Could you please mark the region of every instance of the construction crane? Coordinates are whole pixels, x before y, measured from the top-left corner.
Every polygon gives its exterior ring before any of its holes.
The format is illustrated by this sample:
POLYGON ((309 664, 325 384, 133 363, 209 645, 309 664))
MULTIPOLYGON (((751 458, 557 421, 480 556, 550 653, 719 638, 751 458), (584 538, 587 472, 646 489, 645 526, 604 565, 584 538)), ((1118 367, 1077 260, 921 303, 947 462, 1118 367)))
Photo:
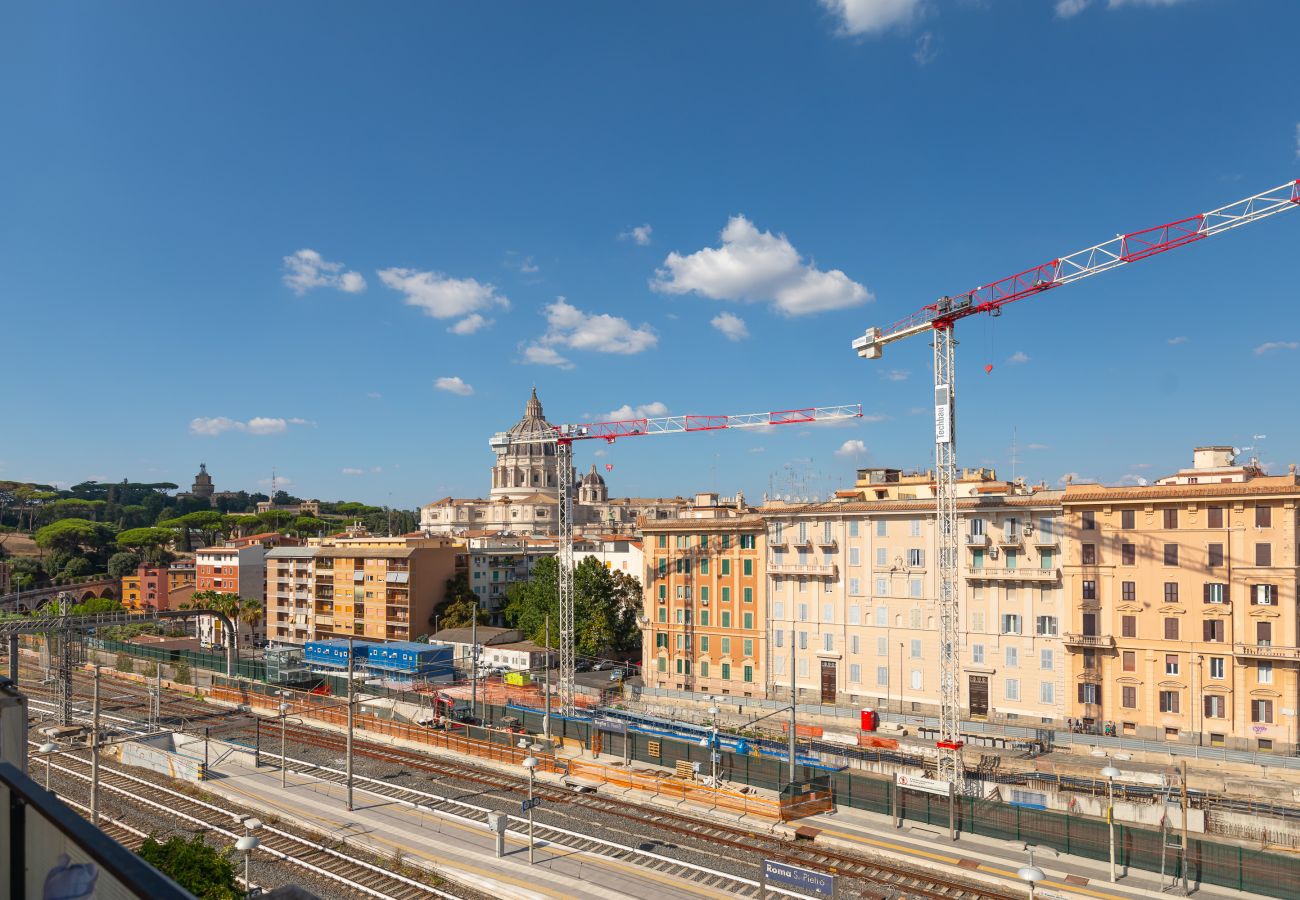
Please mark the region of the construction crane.
POLYGON ((604 440, 611 443, 620 438, 815 423, 862 417, 861 405, 855 404, 736 415, 692 415, 631 419, 589 424, 563 425, 521 434, 497 433, 489 440, 493 451, 502 451, 517 445, 553 444, 557 461, 558 524, 559 538, 558 575, 560 622, 559 711, 564 716, 575 715, 576 629, 574 608, 573 493, 574 484, 573 443, 585 440, 604 440))
POLYGON ((958 541, 956 507, 956 455, 954 325, 959 320, 982 312, 997 316, 1010 303, 1186 245, 1260 219, 1300 206, 1300 179, 1210 211, 1115 238, 955 296, 946 296, 886 328, 871 327, 851 344, 860 358, 881 359, 884 346, 915 335, 932 334, 935 420, 935 485, 941 644, 940 721, 936 745, 939 751, 939 777, 959 790, 964 784, 959 703, 960 660, 959 655, 958 541))

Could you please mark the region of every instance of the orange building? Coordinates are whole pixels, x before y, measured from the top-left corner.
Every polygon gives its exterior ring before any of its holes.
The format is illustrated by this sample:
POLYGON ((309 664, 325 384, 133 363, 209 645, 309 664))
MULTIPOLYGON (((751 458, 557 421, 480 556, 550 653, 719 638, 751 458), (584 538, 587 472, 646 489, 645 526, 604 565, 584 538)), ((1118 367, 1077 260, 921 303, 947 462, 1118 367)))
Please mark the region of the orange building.
POLYGON ((728 499, 711 493, 696 495, 694 506, 686 508, 678 518, 641 521, 646 564, 643 592, 643 681, 650 687, 751 697, 765 696, 766 674, 763 669, 767 648, 763 519, 738 496, 728 499))

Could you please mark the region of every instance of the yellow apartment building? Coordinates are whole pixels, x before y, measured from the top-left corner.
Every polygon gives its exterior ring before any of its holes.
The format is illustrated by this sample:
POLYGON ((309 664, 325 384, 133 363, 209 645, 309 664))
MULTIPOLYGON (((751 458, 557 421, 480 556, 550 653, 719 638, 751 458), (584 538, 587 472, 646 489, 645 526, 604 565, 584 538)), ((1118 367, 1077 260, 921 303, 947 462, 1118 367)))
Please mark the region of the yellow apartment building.
POLYGON ((1290 753, 1297 743, 1296 712, 1300 705, 1300 642, 1297 635, 1297 503, 1300 487, 1294 468, 1285 476, 1266 476, 1255 464, 1237 465, 1230 447, 1196 447, 1193 466, 1147 486, 1130 487, 1072 484, 1065 490, 1065 585, 1072 604, 1071 625, 1065 636, 1075 688, 1070 697, 1072 716, 1121 735, 1221 747, 1290 753))
POLYGON ((434 607, 444 600, 447 582, 464 561, 464 546, 450 537, 402 537, 331 538, 314 548, 312 639, 362 637, 377 640, 413 640, 432 631, 430 620, 434 607))
POLYGON ((641 520, 646 565, 643 586, 643 679, 647 687, 761 698, 766 690, 767 623, 765 615, 764 522, 739 494, 733 498, 701 493, 677 518, 641 520))

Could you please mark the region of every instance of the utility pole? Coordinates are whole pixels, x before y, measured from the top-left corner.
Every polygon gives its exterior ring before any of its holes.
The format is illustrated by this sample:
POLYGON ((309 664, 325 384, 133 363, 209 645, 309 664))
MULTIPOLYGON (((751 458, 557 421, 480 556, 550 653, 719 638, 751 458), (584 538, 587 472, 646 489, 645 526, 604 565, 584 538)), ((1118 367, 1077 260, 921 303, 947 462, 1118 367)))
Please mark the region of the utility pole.
POLYGON ((791 684, 791 698, 788 743, 789 769, 789 782, 792 786, 796 779, 796 731, 797 725, 796 648, 796 630, 792 626, 791 633, 791 655, 790 662, 791 684))
POLYGON ((348 641, 348 668, 347 672, 348 682, 346 757, 347 806, 348 811, 353 811, 353 740, 354 718, 354 672, 353 639, 350 635, 348 641))
POLYGON ((545 674, 545 709, 543 721, 545 739, 549 741, 551 736, 550 727, 551 695, 550 656, 550 619, 548 614, 545 618, 545 644, 546 648, 544 668, 545 674))
POLYGON ((91 783, 91 820, 93 825, 98 826, 99 822, 98 797, 99 793, 99 739, 100 717, 100 666, 95 664, 94 671, 91 745, 92 778, 91 783))
POLYGON ((478 651, 477 632, 478 599, 476 594, 475 609, 472 616, 471 633, 471 649, 470 653, 471 663, 472 696, 471 701, 471 718, 476 721, 478 716, 477 709, 478 651))
POLYGON ((1187 771, 1187 761, 1182 761, 1181 793, 1180 802, 1182 818, 1182 843, 1180 867, 1181 871, 1182 895, 1187 896, 1189 892, 1188 879, 1188 860, 1189 856, 1188 833, 1189 804, 1188 800, 1187 771))

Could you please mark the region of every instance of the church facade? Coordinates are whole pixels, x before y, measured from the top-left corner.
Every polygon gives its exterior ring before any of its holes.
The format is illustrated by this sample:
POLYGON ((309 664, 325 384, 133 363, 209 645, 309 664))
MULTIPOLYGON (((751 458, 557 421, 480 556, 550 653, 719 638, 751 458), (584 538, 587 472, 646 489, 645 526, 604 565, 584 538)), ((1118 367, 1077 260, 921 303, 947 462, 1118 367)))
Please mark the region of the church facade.
MULTIPOLYGON (((421 531, 432 534, 462 534, 470 532, 506 532, 525 535, 549 535, 557 533, 559 472, 554 443, 512 443, 496 452, 488 498, 444 498, 421 507, 421 531)), ((610 498, 607 483, 594 464, 580 480, 575 477, 574 528, 588 533, 615 532, 625 534, 634 529, 639 518, 672 518, 690 502, 682 498, 610 498)), ((553 430, 534 389, 526 404, 523 417, 507 432, 513 437, 548 434, 553 430)))

